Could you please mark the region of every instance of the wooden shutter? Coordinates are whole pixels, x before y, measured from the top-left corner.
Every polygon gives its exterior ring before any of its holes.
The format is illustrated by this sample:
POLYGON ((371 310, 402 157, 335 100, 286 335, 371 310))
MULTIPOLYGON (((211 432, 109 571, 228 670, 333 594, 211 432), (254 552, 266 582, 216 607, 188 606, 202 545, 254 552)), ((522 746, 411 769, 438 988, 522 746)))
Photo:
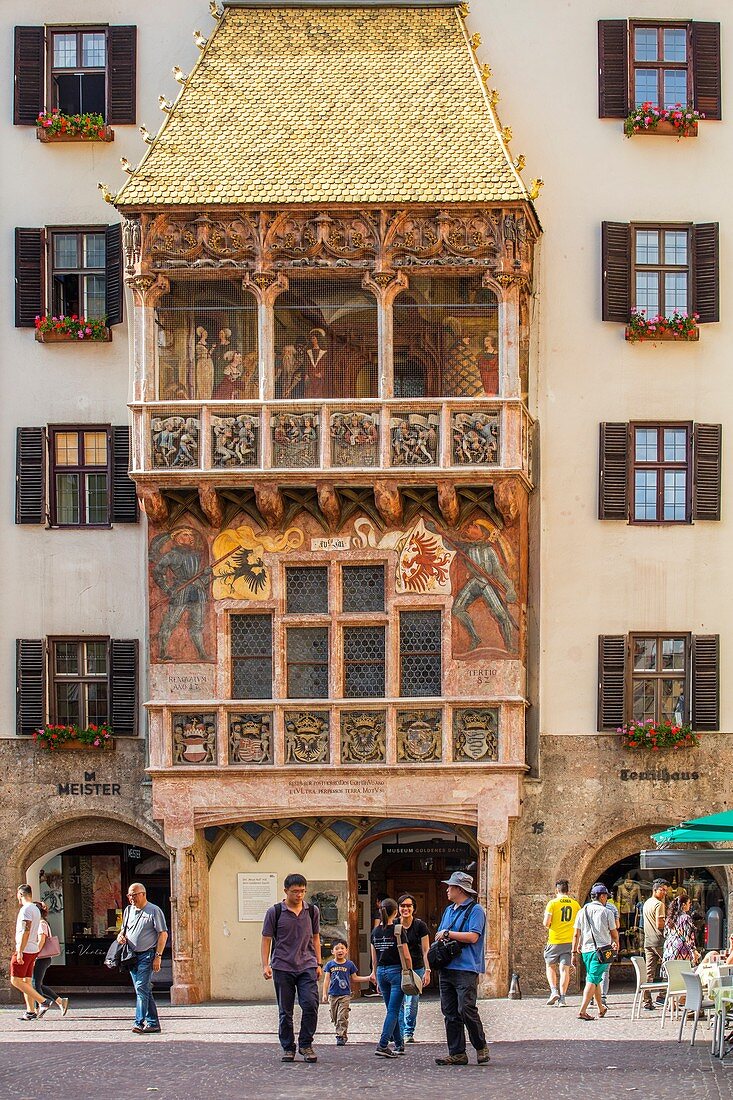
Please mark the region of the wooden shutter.
POLYGON ((123 262, 121 231, 121 225, 117 223, 106 227, 106 284, 105 288, 107 325, 111 326, 121 323, 123 318, 123 299, 124 295, 122 261, 123 262))
POLYGON ((44 108, 44 75, 45 35, 43 27, 16 26, 15 30, 14 49, 14 101, 13 124, 34 126, 38 115, 44 108))
POLYGON ((598 707, 598 731, 614 732, 624 724, 625 718, 626 669, 627 663, 627 636, 599 636, 599 684, 598 707))
POLYGON ((628 94, 629 85, 628 68, 628 33, 626 20, 600 20, 598 24, 599 99, 599 117, 626 118, 629 113, 628 94))
POLYGON ((692 21, 692 58, 693 106, 705 115, 706 119, 717 120, 722 119, 721 80, 720 23, 692 21))
POLYGON ((130 428, 126 425, 112 427, 112 445, 113 473, 111 523, 136 523, 139 517, 136 486, 129 476, 130 454, 130 428))
POLYGON ((17 431, 16 460, 16 502, 15 523, 20 524, 42 524, 46 519, 45 496, 45 467, 46 463, 45 444, 45 429, 41 427, 19 427, 17 431))
POLYGON ((719 710, 719 635, 703 636, 697 635, 692 638, 692 728, 696 731, 718 731, 720 727, 719 710))
POLYGON ((16 644, 16 734, 29 736, 44 724, 45 718, 45 648, 43 640, 17 639, 16 644))
POLYGON ((602 423, 600 427, 599 496, 599 520, 629 520, 628 472, 629 464, 629 440, 628 425, 624 423, 602 423))
POLYGON ((15 327, 35 327, 35 318, 44 312, 43 274, 44 270, 44 231, 39 228, 15 228, 15 327))
POLYGON ((693 457, 693 518, 700 520, 721 520, 721 466, 722 444, 722 424, 696 424, 694 428, 693 457))
POLYGON ((719 223, 706 223, 693 226, 692 232, 693 242, 693 311, 699 314, 699 323, 719 322, 719 223))
POLYGON ((628 324, 631 313, 631 236, 630 225, 626 223, 602 222, 602 320, 628 324))
POLYGON ((116 735, 134 736, 137 732, 138 700, 137 682, 138 656, 138 640, 112 640, 110 645, 110 723, 116 735))
POLYGON ((108 54, 107 124, 136 124, 136 26, 110 26, 108 30, 108 38, 107 42, 108 54))

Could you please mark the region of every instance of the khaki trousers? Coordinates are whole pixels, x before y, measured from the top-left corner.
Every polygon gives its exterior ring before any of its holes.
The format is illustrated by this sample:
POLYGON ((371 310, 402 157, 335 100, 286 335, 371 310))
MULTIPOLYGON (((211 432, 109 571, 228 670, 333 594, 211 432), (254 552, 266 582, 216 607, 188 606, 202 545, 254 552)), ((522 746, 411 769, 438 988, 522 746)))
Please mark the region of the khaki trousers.
POLYGON ((342 995, 338 996, 329 996, 329 1002, 331 1019, 335 1027, 337 1037, 345 1038, 347 1034, 351 997, 350 995, 342 995))
MULTIPOLYGON (((655 982, 659 980, 660 971, 662 966, 662 959, 661 948, 657 948, 645 945, 646 975, 647 982, 655 982)), ((645 990, 643 996, 643 1004, 651 1003, 651 991, 645 990)))

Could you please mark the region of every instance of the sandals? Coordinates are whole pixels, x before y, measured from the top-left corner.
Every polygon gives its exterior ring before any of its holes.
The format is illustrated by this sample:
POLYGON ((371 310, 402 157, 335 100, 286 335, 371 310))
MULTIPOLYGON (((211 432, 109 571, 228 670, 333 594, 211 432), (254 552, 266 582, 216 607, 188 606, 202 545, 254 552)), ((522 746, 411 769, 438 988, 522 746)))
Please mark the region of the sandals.
POLYGON ((599 1009, 599 1017, 602 1018, 606 1015, 608 1010, 607 1006, 603 1006, 603 1007, 599 1009))
POLYGON ((585 1021, 594 1021, 595 1017, 586 1013, 578 1012, 578 1018, 585 1021))

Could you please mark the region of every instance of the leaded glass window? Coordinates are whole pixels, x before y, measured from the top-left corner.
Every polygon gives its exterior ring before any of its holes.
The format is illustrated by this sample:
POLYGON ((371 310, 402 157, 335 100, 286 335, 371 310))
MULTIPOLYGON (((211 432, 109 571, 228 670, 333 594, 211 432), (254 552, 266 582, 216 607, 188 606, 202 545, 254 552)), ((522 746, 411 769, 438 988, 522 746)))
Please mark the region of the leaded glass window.
POLYGON ((343 611, 347 613, 370 612, 384 612, 385 608, 384 583, 384 567, 380 565, 362 565, 358 566, 344 566, 342 572, 343 600, 343 611))
POLYGON ((383 697, 385 693, 385 626, 357 626, 343 628, 344 698, 360 698, 383 697))
POLYGON ((328 698, 328 689, 329 633, 328 627, 303 627, 287 629, 287 698, 328 698))
POLYGON ((403 697, 420 696, 439 696, 441 692, 441 613, 437 611, 402 611, 400 615, 400 662, 401 678, 400 693, 403 697))
POLYGON ((272 699, 272 616, 268 614, 236 614, 231 616, 232 697, 236 699, 272 699))
POLYGON ((285 569, 286 585, 286 610, 288 614, 327 614, 329 609, 328 592, 328 568, 324 567, 289 567, 285 569))

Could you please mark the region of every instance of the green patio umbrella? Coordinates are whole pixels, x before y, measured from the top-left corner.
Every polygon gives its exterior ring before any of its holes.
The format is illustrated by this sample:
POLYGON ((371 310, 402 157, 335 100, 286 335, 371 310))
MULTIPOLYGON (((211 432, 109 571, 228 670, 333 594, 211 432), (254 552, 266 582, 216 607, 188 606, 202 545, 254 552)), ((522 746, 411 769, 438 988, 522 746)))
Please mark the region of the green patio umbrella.
POLYGON ((733 841, 733 811, 724 812, 686 821, 675 827, 653 835, 656 844, 668 844, 733 841))

